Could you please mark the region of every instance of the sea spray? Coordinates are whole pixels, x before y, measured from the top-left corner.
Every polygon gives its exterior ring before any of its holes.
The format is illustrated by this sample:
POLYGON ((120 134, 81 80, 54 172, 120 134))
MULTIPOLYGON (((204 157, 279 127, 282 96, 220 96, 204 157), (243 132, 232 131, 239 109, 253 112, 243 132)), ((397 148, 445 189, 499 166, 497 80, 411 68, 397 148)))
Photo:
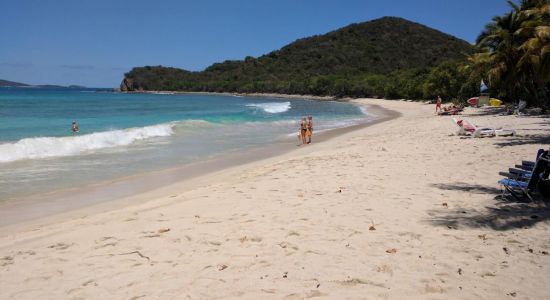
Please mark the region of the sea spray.
POLYGON ((291 109, 291 103, 289 102, 269 102, 267 103, 258 103, 248 104, 245 106, 249 107, 258 108, 262 110, 267 113, 273 114, 285 112, 291 109))
POLYGON ((60 137, 44 137, 28 138, 22 139, 14 143, 8 143, 0 144, 0 163, 10 162, 27 159, 34 159, 77 155, 100 149, 128 145, 140 140, 144 140, 149 138, 169 136, 173 134, 173 126, 176 124, 172 123, 119 130, 114 130, 94 133, 76 136, 60 137))

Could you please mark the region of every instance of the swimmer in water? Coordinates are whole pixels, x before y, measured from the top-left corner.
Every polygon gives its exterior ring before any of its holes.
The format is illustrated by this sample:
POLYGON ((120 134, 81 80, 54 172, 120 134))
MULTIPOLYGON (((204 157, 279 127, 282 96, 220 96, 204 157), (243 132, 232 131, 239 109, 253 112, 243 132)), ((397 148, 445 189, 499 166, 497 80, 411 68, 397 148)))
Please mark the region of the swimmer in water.
POLYGON ((78 125, 75 120, 74 122, 73 120, 72 124, 72 128, 71 129, 73 133, 74 135, 74 133, 78 133, 79 129, 78 125))

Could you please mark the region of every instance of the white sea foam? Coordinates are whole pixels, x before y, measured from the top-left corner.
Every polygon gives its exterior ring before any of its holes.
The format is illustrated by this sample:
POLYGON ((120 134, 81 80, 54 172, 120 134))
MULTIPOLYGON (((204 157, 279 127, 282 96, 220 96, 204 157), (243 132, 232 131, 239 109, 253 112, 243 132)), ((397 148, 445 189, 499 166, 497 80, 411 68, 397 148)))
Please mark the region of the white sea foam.
MULTIPOLYGON (((325 132, 336 129, 349 127, 367 123, 371 120, 367 118, 350 118, 352 119, 329 120, 314 120, 314 133, 320 133, 325 132)), ((288 133, 287 136, 294 136, 297 134, 294 132, 292 133, 288 133)), ((299 122, 297 121, 295 123, 298 127, 299 122)))
POLYGON ((77 155, 91 151, 106 148, 129 145, 137 141, 155 137, 169 136, 173 134, 173 129, 174 123, 166 123, 157 125, 135 128, 130 128, 122 130, 115 130, 68 137, 46 137, 28 138, 22 139, 14 143, 8 143, 0 144, 0 163, 11 162, 20 160, 77 155))
POLYGON ((245 106, 259 108, 268 113, 272 113, 272 114, 285 112, 289 110, 291 107, 291 103, 289 102, 271 102, 267 103, 260 103, 248 104, 245 106))
POLYGON ((358 106, 360 110, 362 113, 362 114, 366 115, 369 115, 369 113, 365 107, 361 105, 358 106))

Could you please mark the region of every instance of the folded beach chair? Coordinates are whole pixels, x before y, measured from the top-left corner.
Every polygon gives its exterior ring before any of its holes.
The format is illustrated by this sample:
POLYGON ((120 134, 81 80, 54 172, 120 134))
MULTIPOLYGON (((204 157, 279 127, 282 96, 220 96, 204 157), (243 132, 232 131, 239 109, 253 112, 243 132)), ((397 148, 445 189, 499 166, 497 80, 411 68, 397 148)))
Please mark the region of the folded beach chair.
POLYGON ((548 157, 548 151, 545 151, 537 160, 534 168, 528 181, 522 180, 507 178, 502 179, 497 182, 504 187, 503 192, 503 196, 508 193, 518 200, 522 200, 526 198, 533 202, 533 192, 535 192, 539 181, 542 179, 547 179, 550 170, 548 163, 550 161, 548 157))
POLYGON ((518 103, 517 107, 516 108, 516 112, 515 110, 516 115, 520 115, 522 114, 524 109, 526 108, 527 104, 527 102, 523 100, 520 100, 518 103))

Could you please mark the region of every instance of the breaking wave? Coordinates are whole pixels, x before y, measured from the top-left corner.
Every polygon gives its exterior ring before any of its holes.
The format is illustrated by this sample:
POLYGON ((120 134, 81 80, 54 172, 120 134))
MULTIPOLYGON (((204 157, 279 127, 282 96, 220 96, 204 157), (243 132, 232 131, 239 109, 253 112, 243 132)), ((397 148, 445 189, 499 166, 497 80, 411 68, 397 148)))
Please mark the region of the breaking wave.
POLYGON ((0 163, 11 162, 21 160, 78 155, 93 150, 129 145, 137 141, 155 137, 163 137, 172 135, 175 123, 166 123, 157 125, 100 132, 76 136, 62 137, 44 137, 28 138, 22 139, 14 143, 8 143, 0 144, 0 163))
POLYGON ((291 103, 289 102, 271 102, 269 103, 260 103, 248 104, 245 106, 249 107, 253 107, 262 109, 265 112, 274 114, 276 113, 280 113, 288 111, 291 107, 291 103))

